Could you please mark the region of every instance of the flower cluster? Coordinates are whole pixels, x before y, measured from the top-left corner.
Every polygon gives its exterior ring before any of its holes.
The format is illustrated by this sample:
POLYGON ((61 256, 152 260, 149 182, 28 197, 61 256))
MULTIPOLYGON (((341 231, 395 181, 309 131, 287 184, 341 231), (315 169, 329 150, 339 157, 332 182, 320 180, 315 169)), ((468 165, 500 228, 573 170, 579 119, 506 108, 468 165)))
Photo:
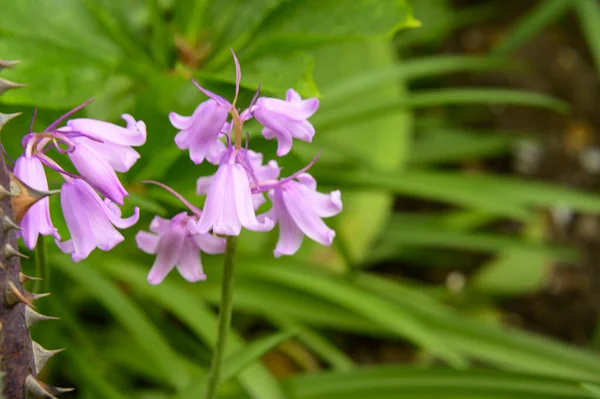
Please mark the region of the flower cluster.
POLYGON ((277 139, 277 156, 283 156, 290 152, 294 139, 311 142, 316 130, 308 120, 317 110, 319 103, 316 98, 303 99, 292 89, 288 89, 286 100, 255 96, 248 108, 240 112, 236 107, 241 75, 239 64, 234 54, 236 73, 236 91, 232 102, 194 83, 208 98, 197 107, 190 117, 173 113, 169 115, 172 125, 179 130, 174 142, 180 149, 189 150, 190 159, 197 165, 205 161, 218 166, 216 173, 208 177, 200 177, 197 182, 197 194, 206 196, 203 210, 198 209, 169 188, 161 184, 187 204, 192 214, 180 213, 169 221, 158 217, 154 219, 150 227, 151 233, 140 231, 136 237, 139 249, 157 256, 148 278, 150 283, 158 285, 175 266, 185 279, 192 281, 205 279, 199 256, 200 252, 223 253, 225 245, 224 236, 238 236, 243 228, 254 231, 269 231, 279 224, 279 238, 274 251, 274 257, 294 254, 299 248, 305 235, 323 245, 331 245, 336 233, 321 220, 338 214, 342 208, 340 191, 323 194, 316 191, 316 180, 307 172, 314 161, 303 169, 286 177, 280 177, 281 170, 276 161, 272 160, 264 164, 262 155, 242 146, 243 123, 253 118, 261 124, 264 139, 277 139), (256 212, 268 199, 273 204, 267 212, 257 215, 256 212))
POLYGON ((86 118, 68 119, 92 100, 90 100, 66 114, 39 133, 31 132, 23 138, 22 145, 25 151, 15 162, 13 174, 33 188, 43 191, 49 190, 44 166, 58 172, 64 177, 60 198, 62 210, 71 239, 62 241, 50 218, 49 201, 47 197, 32 206, 20 222, 21 234, 27 247, 31 249, 35 247, 39 234, 53 236, 58 246, 63 252, 71 254, 73 261, 79 261, 85 258, 97 247, 106 252, 125 239, 116 229, 130 227, 138 221, 139 211, 136 207, 133 215, 122 219, 120 209, 116 204, 122 205, 127 193, 115 172, 127 172, 140 156, 132 147, 144 144, 146 140, 146 125, 129 115, 122 116, 128 126, 122 127, 110 123, 86 118), (64 169, 49 154, 52 149, 67 155, 79 174, 72 173, 64 169), (66 120, 65 126, 59 126, 66 120))

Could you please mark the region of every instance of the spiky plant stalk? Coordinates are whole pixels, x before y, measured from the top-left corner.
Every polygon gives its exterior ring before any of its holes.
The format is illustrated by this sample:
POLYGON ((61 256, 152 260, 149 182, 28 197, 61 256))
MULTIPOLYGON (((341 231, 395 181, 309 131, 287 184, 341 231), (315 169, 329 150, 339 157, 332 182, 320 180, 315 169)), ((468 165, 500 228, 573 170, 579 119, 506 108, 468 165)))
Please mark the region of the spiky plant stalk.
MULTIPOLYGON (((48 351, 31 339, 29 328, 39 321, 56 319, 36 313, 32 302, 45 294, 32 294, 24 289, 23 284, 32 278, 21 272, 20 258, 25 256, 18 252, 17 239, 18 224, 29 207, 49 194, 40 192, 29 187, 8 171, 3 155, 0 153, 0 354, 1 358, 0 367, 4 373, 4 385, 3 394, 5 399, 49 399, 66 390, 48 386, 38 381, 37 376, 51 356, 59 351, 48 351)), ((0 94, 9 89, 23 86, 0 78, 0 94)), ((0 114, 0 130, 5 123, 19 114, 0 114)), ((0 70, 14 66, 19 62, 0 60, 0 70)))

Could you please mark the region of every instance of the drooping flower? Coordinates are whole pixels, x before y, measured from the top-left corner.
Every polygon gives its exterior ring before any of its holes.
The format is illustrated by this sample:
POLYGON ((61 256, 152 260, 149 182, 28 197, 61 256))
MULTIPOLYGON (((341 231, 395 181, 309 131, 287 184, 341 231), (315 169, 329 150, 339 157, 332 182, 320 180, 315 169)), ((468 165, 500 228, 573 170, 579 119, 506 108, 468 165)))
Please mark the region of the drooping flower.
POLYGON ((277 155, 280 156, 286 155, 291 149, 293 138, 308 142, 311 142, 316 130, 307 119, 315 113, 319 105, 318 99, 312 98, 302 100, 299 94, 291 88, 286 92, 286 100, 262 97, 258 98, 255 105, 251 107, 251 111, 254 116, 264 127, 262 131, 263 136, 267 139, 277 138, 278 144, 277 155))
POLYGON ((296 176, 296 180, 288 180, 271 190, 269 195, 273 203, 273 208, 264 215, 279 222, 280 237, 274 252, 275 257, 294 254, 299 248, 303 240, 304 235, 321 244, 327 246, 331 244, 335 236, 335 231, 330 228, 323 222, 322 218, 331 217, 342 211, 341 193, 338 189, 327 195, 317 192, 315 179, 306 172, 296 176))
MULTIPOLYGON (((53 225, 50 217, 49 206, 49 198, 45 197, 33 205, 26 213, 20 223, 22 229, 21 234, 26 245, 29 249, 33 249, 36 245, 39 234, 46 235, 51 235, 57 239, 61 239, 53 225)), ((14 175, 33 188, 42 191, 48 191, 48 185, 45 172, 42 163, 36 157, 25 154, 16 160, 14 168, 14 175)))
POLYGON ((242 227, 255 231, 266 231, 273 228, 274 221, 264 217, 260 223, 256 217, 253 205, 251 189, 247 170, 239 163, 244 161, 240 157, 240 151, 231 148, 228 155, 223 157, 223 160, 209 186, 203 212, 195 226, 195 231, 201 234, 206 233, 212 229, 214 233, 224 235, 239 235, 242 227))
POLYGON ((225 239, 209 234, 195 234, 190 231, 187 226, 192 217, 185 212, 177 215, 170 220, 156 216, 150 224, 150 232, 140 231, 136 236, 136 241, 139 248, 145 252, 158 255, 147 277, 149 283, 154 285, 160 283, 175 266, 183 278, 190 282, 194 282, 206 279, 201 262, 201 251, 210 254, 217 254, 225 252, 225 239))
MULTIPOLYGON (((276 161, 271 160, 265 165, 263 165, 263 154, 249 150, 241 149, 239 155, 244 158, 245 162, 253 172, 252 175, 247 169, 246 171, 250 182, 253 183, 255 178, 258 182, 265 181, 271 181, 277 179, 280 173, 280 168, 276 161)), ((203 176, 197 179, 197 188, 196 193, 199 195, 206 195, 215 175, 203 176)), ((266 202, 264 193, 258 193, 256 194, 252 194, 252 199, 255 211, 257 209, 266 202)))
POLYGON ((125 239, 116 229, 115 226, 121 229, 130 227, 137 222, 140 210, 136 207, 133 215, 127 218, 121 218, 120 209, 108 199, 102 200, 89 184, 81 179, 68 179, 63 185, 61 191, 61 205, 66 224, 71 236, 69 240, 63 242, 55 241, 64 253, 71 253, 73 261, 77 262, 87 257, 96 247, 107 252, 125 239))
POLYGON ((128 123, 126 128, 106 122, 84 118, 67 121, 67 126, 57 131, 68 136, 73 149, 68 154, 75 167, 84 179, 102 194, 122 206, 124 197, 128 194, 116 175, 115 171, 124 172, 128 171, 138 159, 140 155, 130 147, 144 144, 146 140, 146 128, 144 122, 135 120, 131 115, 123 114, 123 119, 128 123))
POLYGON ((173 112, 168 115, 172 125, 181 131, 175 137, 175 144, 181 149, 189 149, 191 160, 198 165, 206 159, 213 164, 220 162, 220 157, 225 150, 225 146, 222 142, 218 140, 220 134, 226 123, 231 104, 225 100, 219 101, 212 98, 213 93, 207 92, 212 95, 210 99, 206 100, 197 107, 191 116, 186 117, 173 112))

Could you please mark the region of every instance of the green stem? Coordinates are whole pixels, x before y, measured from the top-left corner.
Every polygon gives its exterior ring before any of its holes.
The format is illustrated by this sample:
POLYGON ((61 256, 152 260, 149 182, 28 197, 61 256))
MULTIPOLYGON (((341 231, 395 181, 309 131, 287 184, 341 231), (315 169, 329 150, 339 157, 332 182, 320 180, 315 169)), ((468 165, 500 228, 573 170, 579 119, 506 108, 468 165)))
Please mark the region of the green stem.
POLYGON ((49 287, 49 279, 50 277, 49 272, 49 268, 47 258, 47 249, 46 240, 44 236, 40 235, 37 242, 34 253, 35 259, 35 277, 39 277, 44 279, 43 281, 37 280, 33 287, 33 292, 39 293, 44 291, 41 289, 49 287))
POLYGON ((227 236, 222 285, 217 339, 213 356, 208 384, 205 399, 214 399, 219 385, 223 362, 226 350, 227 337, 229 333, 233 306, 233 297, 234 275, 236 244, 236 236, 227 236))
POLYGON ((187 43, 194 48, 197 44, 198 35, 202 28, 203 19, 206 6, 206 0, 195 0, 191 15, 191 17, 187 27, 186 35, 187 43))

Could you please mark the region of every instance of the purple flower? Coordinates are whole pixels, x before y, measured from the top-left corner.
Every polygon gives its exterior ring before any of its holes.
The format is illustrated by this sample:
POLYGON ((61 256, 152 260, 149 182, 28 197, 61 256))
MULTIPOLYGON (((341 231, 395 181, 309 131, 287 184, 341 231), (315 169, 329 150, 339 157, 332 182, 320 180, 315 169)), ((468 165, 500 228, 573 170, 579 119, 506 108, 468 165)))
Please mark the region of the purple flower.
POLYGON ((263 218, 262 222, 257 221, 253 205, 251 189, 247 171, 239 162, 240 152, 236 150, 231 150, 230 154, 224 158, 209 186, 203 212, 195 227, 196 232, 202 234, 206 233, 212 229, 214 233, 225 235, 239 235, 242 226, 252 231, 266 231, 273 228, 274 222, 268 218, 263 218))
POLYGON ((312 116, 316 111, 319 105, 318 99, 313 98, 302 100, 299 94, 291 88, 286 92, 286 100, 261 97, 252 108, 252 112, 254 116, 264 127, 262 131, 263 136, 267 139, 277 138, 278 144, 277 155, 280 156, 286 155, 291 149, 293 138, 308 142, 311 142, 315 132, 314 127, 306 119, 312 116))
MULTIPOLYGON (((46 235, 52 235, 57 239, 61 239, 53 225, 50 217, 49 208, 49 198, 45 197, 33 205, 26 213, 20 223, 22 229, 21 234, 26 245, 29 249, 33 249, 36 245, 39 234, 46 235)), ((41 191, 48 191, 48 185, 44 169, 42 164, 38 158, 24 154, 16 160, 14 168, 14 175, 30 186, 41 191)))
POLYGON ((147 277, 149 283, 155 285, 161 283, 170 271, 175 267, 186 281, 194 282, 206 279, 202 266, 200 253, 218 254, 225 252, 225 239, 208 234, 193 234, 187 227, 188 222, 194 218, 184 212, 177 215, 171 220, 155 217, 150 225, 150 232, 140 231, 136 236, 136 241, 139 248, 145 252, 158 255, 147 277))
POLYGON ((57 241, 57 245, 63 252, 72 254, 72 260, 76 262, 86 258, 96 247, 105 251, 110 250, 125 239, 113 226, 123 229, 130 227, 137 222, 140 210, 136 207, 132 216, 127 218, 121 218, 120 209, 108 199, 102 200, 89 184, 81 179, 69 179, 63 185, 61 191, 61 204, 66 223, 72 239, 62 242, 57 241))
POLYGON ((122 205, 124 197, 128 194, 116 175, 115 171, 122 172, 128 171, 138 159, 140 155, 130 147, 144 144, 146 139, 146 128, 144 122, 140 121, 136 122, 132 116, 124 114, 123 119, 128 123, 126 128, 106 122, 89 119, 74 119, 67 122, 67 127, 58 130, 58 132, 69 135, 74 148, 69 154, 70 159, 83 178, 101 193, 113 201, 122 205))
MULTIPOLYGON (((263 165, 263 154, 255 152, 251 150, 241 150, 240 156, 243 156, 247 163, 253 171, 254 177, 247 171, 248 178, 251 183, 253 183, 253 177, 259 182, 269 182, 276 181, 280 173, 280 169, 276 161, 271 160, 265 165, 263 165)), ((213 180, 215 175, 204 176, 197 179, 197 189, 196 191, 198 195, 206 195, 213 180)), ((257 209, 266 202, 264 193, 252 194, 252 199, 255 211, 257 209)))
POLYGON ((274 252, 275 257, 294 254, 299 248, 305 235, 322 245, 329 246, 335 237, 335 231, 331 229, 323 222, 321 218, 334 216, 342 210, 341 193, 337 190, 332 192, 328 195, 316 192, 316 180, 306 172, 296 177, 297 181, 289 180, 273 189, 269 194, 273 202, 273 208, 264 215, 278 221, 280 233, 280 237, 274 252))
POLYGON ((205 159, 214 164, 218 163, 222 154, 225 150, 225 145, 218 138, 226 123, 229 110, 232 106, 227 101, 221 98, 221 102, 211 98, 217 95, 212 94, 210 99, 201 103, 189 117, 182 116, 174 112, 169 113, 169 118, 173 126, 181 131, 175 137, 175 144, 181 149, 189 149, 191 160, 196 164, 202 163, 205 159))

